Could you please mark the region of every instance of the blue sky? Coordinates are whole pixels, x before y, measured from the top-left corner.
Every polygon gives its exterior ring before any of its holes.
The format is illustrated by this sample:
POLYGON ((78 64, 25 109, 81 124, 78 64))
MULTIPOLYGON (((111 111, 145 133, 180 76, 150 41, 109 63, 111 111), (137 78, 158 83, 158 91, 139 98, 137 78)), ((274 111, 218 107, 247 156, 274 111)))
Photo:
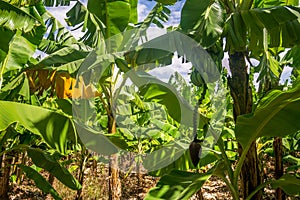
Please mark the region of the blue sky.
MULTIPOLYGON (((169 20, 166 24, 166 26, 171 26, 178 25, 180 21, 180 12, 185 2, 186 1, 182 0, 177 2, 173 5, 168 7, 171 11, 171 15, 169 20)), ((141 0, 140 2, 139 0, 138 7, 139 21, 142 21, 148 14, 155 4, 155 1, 141 0)))

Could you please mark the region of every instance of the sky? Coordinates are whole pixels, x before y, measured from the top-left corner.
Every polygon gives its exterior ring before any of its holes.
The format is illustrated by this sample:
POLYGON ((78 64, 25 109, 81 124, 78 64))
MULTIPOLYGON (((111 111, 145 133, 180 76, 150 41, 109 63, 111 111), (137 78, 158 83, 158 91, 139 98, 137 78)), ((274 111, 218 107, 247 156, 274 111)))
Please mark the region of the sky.
MULTIPOLYGON (((171 11, 171 15, 167 23, 164 24, 167 26, 175 26, 179 24, 180 20, 181 10, 185 2, 185 0, 180 0, 173 5, 168 7, 171 11)), ((144 0, 140 0, 138 4, 138 15, 139 21, 143 21, 143 20, 148 14, 154 6, 155 5, 155 1, 144 0)))

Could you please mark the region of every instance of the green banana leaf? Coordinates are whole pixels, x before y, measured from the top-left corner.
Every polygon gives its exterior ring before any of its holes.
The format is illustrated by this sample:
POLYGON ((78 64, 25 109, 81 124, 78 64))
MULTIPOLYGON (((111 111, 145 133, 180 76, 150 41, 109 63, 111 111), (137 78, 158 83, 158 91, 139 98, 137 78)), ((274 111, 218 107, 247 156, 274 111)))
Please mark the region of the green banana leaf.
MULTIPOLYGON (((129 22, 131 15, 131 7, 130 3, 134 3, 136 6, 136 2, 127 0, 123 0, 112 1, 108 2, 103 0, 89 0, 88 3, 87 7, 88 11, 92 13, 100 19, 105 25, 108 30, 106 30, 110 33, 105 37, 109 37, 121 32, 124 31, 130 21, 129 22)), ((131 23, 136 23, 138 19, 131 18, 131 23)))
POLYGON ((238 141, 244 148, 249 145, 257 138, 262 136, 275 137, 284 137, 297 131, 300 130, 300 125, 299 121, 300 117, 300 99, 299 95, 300 91, 300 87, 299 82, 293 89, 286 91, 275 90, 270 92, 264 99, 263 98, 257 107, 253 114, 243 115, 238 117, 235 129, 236 136, 238 141))
POLYGON ((17 32, 12 39, 9 44, 8 51, 5 57, 3 61, 2 59, 2 65, 0 68, 1 71, 2 69, 3 75, 6 72, 17 69, 20 69, 24 67, 24 65, 28 62, 29 58, 33 55, 36 49, 36 45, 33 44, 24 37, 23 37, 21 32, 17 30, 17 32))
MULTIPOLYGON (((147 73, 142 71, 139 71, 134 73, 128 72, 127 74, 133 83, 139 87, 140 95, 144 96, 144 101, 153 101, 159 103, 163 105, 167 108, 169 115, 174 119, 182 124, 186 125, 188 127, 192 127, 193 117, 193 108, 188 104, 184 98, 179 95, 177 91, 173 86, 163 82, 154 77, 147 73)), ((204 116, 200 114, 199 126, 202 127, 210 121, 204 116)))
POLYGON ((226 28, 228 31, 227 39, 228 45, 232 47, 236 50, 243 50, 248 40, 246 36, 248 32, 249 40, 249 44, 248 49, 253 51, 257 51, 256 54, 262 53, 263 49, 263 29, 266 28, 269 38, 269 47, 285 47, 289 48, 300 43, 300 38, 299 34, 300 28, 300 10, 298 7, 288 6, 277 6, 279 7, 263 8, 256 8, 248 10, 244 10, 239 12, 234 13, 227 21, 226 28))
POLYGON ((68 72, 71 76, 75 75, 85 58, 88 54, 89 52, 85 50, 79 49, 78 50, 77 45, 71 45, 59 49, 46 57, 35 65, 36 67, 59 71, 64 71, 68 72))
POLYGON ((288 5, 297 6, 299 5, 299 0, 254 0, 253 4, 254 4, 253 8, 265 8, 277 6, 284 6, 288 5))
POLYGON ((205 182, 211 175, 211 172, 205 173, 199 174, 201 173, 195 173, 175 170, 164 176, 160 179, 156 186, 149 191, 144 200, 172 199, 173 200, 182 200, 189 199, 192 195, 198 191, 205 182))
MULTIPOLYGON (((214 163, 218 160, 218 156, 214 153, 213 152, 209 152, 205 157, 201 158, 199 164, 195 167, 192 162, 191 159, 189 150, 188 149, 184 151, 180 151, 181 155, 178 159, 167 166, 164 167, 160 169, 149 172, 150 175, 160 177, 169 173, 170 171, 175 170, 180 170, 184 171, 193 169, 205 166, 209 164, 213 164, 214 163)), ((175 152, 171 157, 170 155, 168 151, 168 147, 164 147, 163 149, 167 149, 166 151, 161 151, 159 152, 161 157, 163 157, 161 159, 169 163, 170 159, 175 158, 177 152, 175 152)), ((148 168, 147 167, 148 163, 152 161, 151 160, 146 157, 146 159, 148 159, 143 162, 144 167, 148 168)), ((152 156, 148 158, 155 157, 155 159, 160 158, 159 157, 158 155, 157 158, 150 154, 152 156)), ((154 163, 150 163, 150 167, 154 165, 154 163)))
POLYGON ((0 27, 3 27, 13 31, 18 30, 20 30, 24 32, 29 32, 33 30, 36 26, 40 26, 41 25, 38 20, 31 15, 22 10, 17 7, 10 4, 5 1, 1 0, 0 3, 0 27))
POLYGON ((4 85, 5 86, 1 89, 0 96, 0 100, 6 100, 11 99, 18 98, 19 95, 23 96, 25 100, 29 100, 30 99, 30 95, 29 82, 27 77, 25 73, 23 72, 18 76, 14 77, 11 81, 4 85))
POLYGON ((168 5, 172 5, 176 3, 178 1, 176 0, 155 0, 155 1, 160 3, 163 4, 168 5))
MULTIPOLYGON (((34 45, 38 45, 41 41, 46 29, 45 25, 41 17, 45 10, 42 1, 38 2, 36 1, 31 3, 28 1, 24 2, 20 1, 6 2, 2 0, 0 2, 0 27, 7 29, 7 31, 15 32, 18 31, 22 32, 22 36, 24 37, 34 45)), ((2 38, 6 37, 10 38, 11 34, 7 32, 2 38)), ((0 43, 4 45, 8 43, 0 43)))
POLYGON ((1 61, 5 59, 6 56, 9 49, 9 43, 11 40, 14 34, 14 32, 6 29, 0 29, 0 35, 6 36, 4 37, 0 37, 0 44, 1 42, 0 51, 0 59, 1 61))
POLYGON ((109 134, 105 135, 102 133, 94 130, 89 127, 85 127, 84 125, 76 123, 76 128, 78 132, 79 137, 82 143, 84 143, 86 147, 102 155, 111 155, 116 153, 120 150, 117 145, 113 144, 115 138, 109 134))
POLYGON ((42 60, 40 62, 38 65, 45 66, 57 66, 57 67, 62 65, 67 64, 70 62, 72 62, 80 60, 84 58, 88 55, 89 52, 74 48, 75 47, 69 46, 67 47, 65 47, 53 53, 46 57, 42 60))
MULTIPOLYGON (((82 28, 83 33, 84 31, 86 33, 81 37, 80 41, 84 42, 87 46, 88 45, 92 47, 96 47, 98 45, 98 41, 100 41, 102 36, 103 36, 104 32, 105 25, 104 24, 97 16, 90 12, 88 10, 80 1, 76 1, 78 2, 67 12, 67 18, 65 19, 68 25, 69 26, 74 27, 74 30, 81 28, 82 28)), ((101 10, 100 7, 99 10, 101 10)))
POLYGON ((33 133, 41 136, 45 141, 48 145, 62 153, 66 152, 67 141, 71 140, 76 143, 77 141, 77 136, 74 127, 73 121, 63 113, 55 112, 55 111, 36 106, 25 104, 13 102, 5 101, 0 101, 0 108, 1 112, 0 119, 0 131, 4 130, 13 123, 17 122, 33 133))
POLYGON ((43 1, 45 5, 45 6, 50 7, 56 6, 54 7, 61 6, 69 6, 71 1, 77 1, 75 0, 45 0, 43 1))
POLYGON ((138 20, 138 0, 129 0, 130 6, 130 16, 128 24, 129 23, 136 24, 138 20))
MULTIPOLYGON (((82 28, 85 33, 81 40, 87 44, 93 47, 98 46, 100 41, 104 38, 108 38, 121 32, 125 30, 129 23, 133 24, 137 23, 137 0, 127 0, 123 1, 119 0, 115 1, 109 1, 109 2, 101 0, 88 0, 87 8, 78 1, 73 7, 67 14, 67 21, 69 26, 80 26, 75 28, 82 28)), ((116 40, 114 44, 109 44, 114 48, 118 45, 116 40)))
POLYGON ((294 46, 296 47, 291 48, 286 54, 283 59, 284 61, 288 62, 289 66, 291 67, 295 67, 296 69, 300 69, 300 47, 298 46, 294 46))
POLYGON ((140 22, 138 27, 143 31, 150 27, 150 26, 152 23, 156 25, 158 27, 162 28, 164 27, 162 23, 160 22, 167 22, 169 18, 171 12, 169 8, 161 4, 157 3, 149 13, 145 19, 141 22, 140 22))
POLYGON ((182 10, 181 19, 180 25, 185 32, 190 33, 192 29, 193 38, 197 40, 204 47, 209 47, 217 41, 221 35, 223 31, 225 19, 225 15, 223 11, 219 2, 217 1, 211 4, 211 2, 205 0, 200 3, 192 0, 193 1, 186 1, 186 2, 182 10))
MULTIPOLYGON (((170 144, 166 145, 162 148, 146 155, 143 161, 143 165, 148 171, 159 170, 166 167, 171 164, 178 161, 177 160, 181 157, 182 157, 188 147, 188 144, 184 143, 181 141, 178 141, 174 142, 170 142, 170 144)), ((180 160, 185 161, 181 164, 186 164, 186 166, 189 166, 189 163, 184 162, 189 162, 189 158, 185 160, 183 159, 180 160)), ((178 168, 180 167, 179 165, 178 168)))
POLYGON ((183 30, 187 32, 187 31, 192 30, 201 18, 204 13, 209 6, 211 2, 210 0, 204 0, 200 1, 196 0, 188 0, 190 1, 186 1, 182 9, 181 14, 181 18, 180 25, 183 30))
POLYGON ((290 174, 284 174, 283 176, 271 183, 271 185, 274 189, 281 188, 286 194, 293 195, 300 195, 300 189, 299 191, 300 185, 300 179, 290 174))
POLYGON ((61 182, 68 187, 74 190, 78 190, 82 188, 80 184, 66 168, 62 167, 60 163, 50 154, 39 149, 29 148, 27 149, 28 155, 32 160, 35 165, 44 169, 51 173, 53 175, 61 182))
POLYGON ((79 44, 82 49, 84 49, 83 45, 80 45, 80 44, 76 38, 71 34, 69 30, 65 27, 53 16, 47 11, 42 15, 44 23, 46 24, 47 32, 38 47, 41 51, 45 52, 43 53, 51 54, 60 49, 67 46, 71 46, 75 44, 79 46, 79 44))
POLYGON ((48 194, 48 193, 52 195, 52 197, 56 200, 60 200, 62 199, 57 192, 45 178, 34 169, 30 167, 21 164, 19 165, 18 165, 26 174, 27 177, 33 180, 34 180, 35 184, 38 188, 42 190, 43 193, 48 194))

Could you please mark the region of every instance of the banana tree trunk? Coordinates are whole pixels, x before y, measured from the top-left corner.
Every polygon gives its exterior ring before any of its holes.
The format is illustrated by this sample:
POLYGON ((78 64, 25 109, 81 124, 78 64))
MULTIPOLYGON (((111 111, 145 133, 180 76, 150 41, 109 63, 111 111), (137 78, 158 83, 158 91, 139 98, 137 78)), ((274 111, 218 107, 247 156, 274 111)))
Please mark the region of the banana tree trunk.
MULTIPOLYGON (((109 184, 109 200, 119 200, 121 197, 121 183, 119 175, 118 162, 118 155, 116 154, 110 156, 109 169, 109 177, 110 175, 109 184)), ((116 124, 115 119, 111 116, 109 122, 109 133, 116 133, 116 124)))
MULTIPOLYGON (((278 179, 283 175, 283 168, 282 151, 283 151, 282 138, 276 137, 275 139, 274 137, 273 145, 275 157, 275 178, 278 179)), ((277 188, 276 191, 276 199, 279 200, 285 200, 285 193, 279 188, 277 188)))
POLYGON ((11 166, 13 159, 14 158, 7 154, 3 154, 1 161, 2 159, 1 165, 3 161, 3 165, 1 166, 0 164, 0 199, 3 200, 8 200, 9 181, 11 166))
MULTIPOLYGON (((88 161, 88 152, 84 147, 80 155, 81 159, 80 157, 80 162, 78 174, 78 179, 79 183, 83 186, 84 182, 84 174, 86 162, 87 159, 88 161)), ((78 190, 77 191, 77 192, 75 200, 81 200, 83 199, 82 188, 78 190)))
MULTIPOLYGON (((233 109, 235 122, 239 115, 251 113, 252 109, 252 92, 251 88, 249 84, 249 76, 247 70, 247 66, 245 61, 245 57, 243 52, 236 52, 229 55, 229 65, 231 73, 231 76, 228 77, 228 84, 230 88, 230 92, 233 99, 234 104, 233 109)), ((261 184, 261 176, 259 171, 256 144, 254 141, 248 152, 240 174, 241 186, 242 195, 243 199, 247 197, 257 186, 261 184)), ((252 198, 257 200, 262 199, 262 191, 260 191, 252 198)), ((240 144, 238 149, 240 156, 243 150, 240 144)))

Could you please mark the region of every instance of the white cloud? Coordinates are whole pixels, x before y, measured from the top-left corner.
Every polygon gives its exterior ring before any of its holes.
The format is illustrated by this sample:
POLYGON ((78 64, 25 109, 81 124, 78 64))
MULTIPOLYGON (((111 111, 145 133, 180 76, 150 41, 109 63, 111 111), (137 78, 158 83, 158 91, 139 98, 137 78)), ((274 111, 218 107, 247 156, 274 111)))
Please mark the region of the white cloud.
POLYGON ((149 73, 164 82, 168 82, 169 78, 176 72, 177 72, 183 76, 187 83, 191 82, 190 81, 190 78, 188 74, 189 73, 192 66, 192 65, 190 62, 186 63, 182 63, 182 57, 180 57, 178 58, 177 54, 175 54, 172 59, 172 64, 170 65, 156 68, 150 71, 149 73))
POLYGON ((66 18, 66 14, 71 8, 71 6, 62 6, 64 7, 60 6, 62 7, 47 7, 47 10, 60 22, 63 26, 67 27, 67 24, 64 19, 66 18))
POLYGON ((138 19, 139 21, 143 21, 145 19, 149 12, 149 10, 145 4, 139 3, 138 6, 137 11, 138 9, 138 19))
MULTIPOLYGON (((80 30, 82 29, 80 28, 74 31, 71 31, 73 28, 68 26, 65 20, 66 17, 67 19, 66 13, 74 6, 76 2, 71 1, 70 4, 70 6, 66 6, 52 7, 47 7, 47 9, 61 24, 69 30, 70 30, 72 34, 74 37, 78 39, 83 36, 84 33, 80 30)), ((82 2, 86 7, 87 1, 88 0, 81 0, 81 4, 82 2)))
POLYGON ((181 13, 182 8, 185 2, 186 1, 177 1, 174 5, 170 6, 169 7, 170 11, 171 9, 171 14, 169 20, 166 24, 168 26, 176 26, 180 23, 181 13))

